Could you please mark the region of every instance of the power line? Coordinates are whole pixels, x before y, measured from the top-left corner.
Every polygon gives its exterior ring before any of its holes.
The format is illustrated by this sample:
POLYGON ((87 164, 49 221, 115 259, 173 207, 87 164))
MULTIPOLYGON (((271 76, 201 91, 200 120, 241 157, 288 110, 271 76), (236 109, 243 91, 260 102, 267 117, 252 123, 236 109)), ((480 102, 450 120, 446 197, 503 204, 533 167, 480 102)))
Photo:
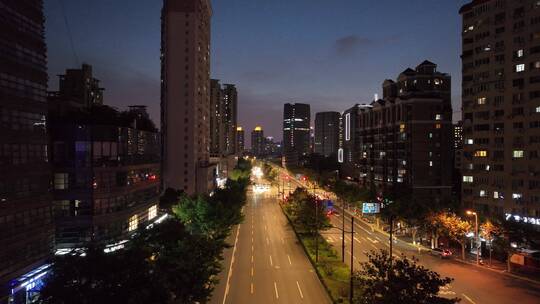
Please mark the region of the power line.
POLYGON ((74 41, 72 36, 71 29, 69 24, 65 7, 64 2, 63 0, 58 0, 60 4, 64 20, 70 43, 71 48, 75 62, 77 66, 80 65, 79 57, 78 56, 74 45, 74 41))

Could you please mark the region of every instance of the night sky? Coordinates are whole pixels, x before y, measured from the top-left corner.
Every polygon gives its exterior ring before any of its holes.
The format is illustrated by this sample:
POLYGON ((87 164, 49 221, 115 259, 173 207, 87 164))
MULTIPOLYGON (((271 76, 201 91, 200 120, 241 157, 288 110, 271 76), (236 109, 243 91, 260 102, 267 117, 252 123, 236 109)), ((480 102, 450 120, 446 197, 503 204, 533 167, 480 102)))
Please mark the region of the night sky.
MULTIPOLYGON (((222 83, 235 83, 239 91, 239 123, 250 131, 257 123, 262 125, 266 135, 281 139, 282 105, 287 102, 311 103, 312 118, 317 111, 342 111, 357 103, 368 103, 376 92, 381 95, 381 82, 387 78, 395 79, 399 73, 409 66, 413 67, 425 59, 438 63, 440 71, 450 73, 453 79, 453 99, 455 120, 459 117, 461 76, 460 69, 460 17, 457 10, 468 0, 213 0, 212 41, 212 78, 221 79, 222 83)), ((148 105, 152 118, 159 125, 160 21, 161 0, 45 0, 47 22, 46 27, 49 61, 49 90, 57 90, 57 76, 67 68, 78 67, 83 62, 93 64, 95 74, 105 88, 105 103, 121 108, 133 104, 148 105), (64 19, 62 4, 64 3, 69 29, 64 19), (71 47, 69 31, 74 39, 71 47)))

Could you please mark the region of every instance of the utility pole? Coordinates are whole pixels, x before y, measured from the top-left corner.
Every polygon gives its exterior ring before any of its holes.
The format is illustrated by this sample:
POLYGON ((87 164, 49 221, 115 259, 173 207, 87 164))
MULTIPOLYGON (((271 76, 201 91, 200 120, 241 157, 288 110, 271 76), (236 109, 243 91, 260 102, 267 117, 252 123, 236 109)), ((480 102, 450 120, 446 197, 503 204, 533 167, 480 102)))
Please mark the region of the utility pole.
POLYGON ((345 214, 344 203, 341 204, 342 208, 342 262, 345 262, 345 214))
POLYGON ((353 303, 353 296, 354 292, 353 287, 354 263, 354 259, 353 261, 354 255, 354 216, 351 216, 351 249, 350 268, 350 288, 349 299, 349 303, 353 303))
POLYGON ((390 254, 390 261, 392 258, 393 240, 393 215, 390 215, 390 219, 389 221, 390 225, 389 236, 390 244, 389 248, 390 254))

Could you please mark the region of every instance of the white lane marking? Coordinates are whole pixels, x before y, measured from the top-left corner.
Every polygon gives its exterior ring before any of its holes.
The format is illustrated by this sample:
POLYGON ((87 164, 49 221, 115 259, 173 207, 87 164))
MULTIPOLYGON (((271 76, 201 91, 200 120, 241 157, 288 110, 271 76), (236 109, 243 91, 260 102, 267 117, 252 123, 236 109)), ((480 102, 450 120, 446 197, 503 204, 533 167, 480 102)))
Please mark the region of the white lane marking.
POLYGON ((254 269, 255 268, 251 267, 251 275, 253 278, 254 274, 254 269))
POLYGON ((367 237, 368 240, 374 244, 378 243, 378 240, 374 240, 369 237, 367 237))
POLYGON ((274 287, 275 291, 276 299, 279 299, 279 295, 276 282, 274 282, 274 287))
POLYGON ((231 261, 227 278, 226 286, 222 304, 225 304, 229 291, 230 287, 230 281, 232 274, 232 269, 236 252, 239 235, 241 225, 239 225, 237 231, 236 238, 235 236, 235 241, 233 249, 232 257, 231 261))
POLYGON ((251 294, 254 294, 254 285, 255 284, 251 283, 251 294))
POLYGON ((269 257, 271 267, 272 265, 273 267, 273 262, 271 254, 269 257))
POLYGON ((269 245, 269 238, 267 236, 266 241, 267 245, 269 245))
POLYGON ((287 254, 288 260, 290 265, 292 265, 291 259, 289 254, 288 256, 287 254))
POLYGON ((476 302, 475 302, 469 297, 465 294, 462 293, 462 294, 467 300, 473 304, 476 304, 476 302))
POLYGON ((303 297, 304 299, 303 294, 298 281, 296 281, 297 286, 300 296, 303 300, 303 297))
POLYGON ((255 262, 254 261, 254 255, 251 255, 251 263, 255 262))

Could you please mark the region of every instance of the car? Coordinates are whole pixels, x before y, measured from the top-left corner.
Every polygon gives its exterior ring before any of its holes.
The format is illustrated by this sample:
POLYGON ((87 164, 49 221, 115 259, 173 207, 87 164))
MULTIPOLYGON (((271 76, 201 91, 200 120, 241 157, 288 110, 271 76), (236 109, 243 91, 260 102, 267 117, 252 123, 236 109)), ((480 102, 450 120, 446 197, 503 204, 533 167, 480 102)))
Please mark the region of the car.
POLYGON ((451 250, 439 248, 435 248, 430 251, 431 255, 438 256, 441 258, 449 258, 452 254, 451 250))

